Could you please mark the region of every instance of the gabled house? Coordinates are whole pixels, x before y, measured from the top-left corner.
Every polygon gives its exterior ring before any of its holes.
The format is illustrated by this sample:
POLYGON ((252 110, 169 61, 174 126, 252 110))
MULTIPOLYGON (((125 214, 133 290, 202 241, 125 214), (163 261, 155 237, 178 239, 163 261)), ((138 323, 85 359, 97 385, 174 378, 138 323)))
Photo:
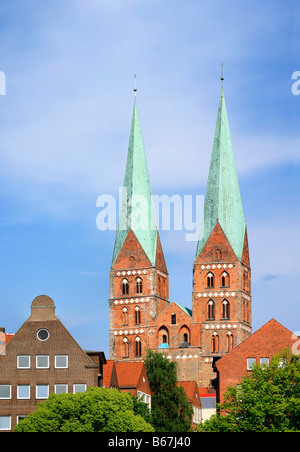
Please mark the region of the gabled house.
POLYGON ((144 363, 142 361, 132 362, 125 361, 125 362, 115 362, 118 384, 118 388, 122 391, 130 393, 135 396, 146 404, 151 410, 151 393, 150 386, 148 380, 144 363))
POLYGON ((218 360, 215 364, 217 375, 217 401, 222 403, 224 393, 227 387, 239 383, 241 379, 251 373, 253 364, 255 363, 268 365, 274 355, 282 352, 285 348, 289 348, 292 353, 299 342, 298 337, 274 319, 270 320, 227 354, 218 360))
POLYGON ((202 419, 201 406, 201 401, 199 395, 197 383, 194 381, 178 381, 178 386, 182 387, 184 390, 187 396, 187 398, 193 409, 192 426, 195 427, 199 424, 200 424, 202 419))
POLYGON ((149 409, 151 409, 151 392, 144 363, 141 361, 131 361, 117 362, 113 360, 107 360, 106 364, 103 367, 103 385, 108 388, 117 388, 122 391, 132 394, 148 405, 149 409))
POLYGON ((0 354, 0 431, 12 431, 19 420, 34 411, 38 402, 47 399, 50 393, 60 394, 69 392, 73 393, 83 392, 90 386, 102 386, 103 365, 105 361, 104 352, 91 352, 91 357, 82 349, 56 316, 54 302, 50 297, 43 295, 35 298, 31 305, 31 315, 10 339, 0 354))

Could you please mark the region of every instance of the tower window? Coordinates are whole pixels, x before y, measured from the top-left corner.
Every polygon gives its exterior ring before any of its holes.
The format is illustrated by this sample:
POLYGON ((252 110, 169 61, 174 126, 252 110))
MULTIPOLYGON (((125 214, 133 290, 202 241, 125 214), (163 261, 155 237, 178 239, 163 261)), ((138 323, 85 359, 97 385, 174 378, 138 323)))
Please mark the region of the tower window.
POLYGON ((127 280, 125 279, 123 279, 122 284, 122 294, 124 295, 128 295, 129 293, 129 285, 127 280))
POLYGON ((233 336, 231 332, 228 332, 227 337, 227 351, 231 351, 233 348, 233 336))
POLYGON ((124 354, 124 358, 128 358, 129 356, 129 342, 126 336, 123 340, 124 354))
POLYGON ((222 253, 220 249, 217 249, 215 252, 215 258, 218 259, 222 259, 222 253))
POLYGON ((217 333, 215 331, 212 336, 211 343, 211 349, 212 353, 218 352, 219 350, 219 337, 217 333))
POLYGON ((244 270, 243 275, 243 289, 247 291, 249 290, 249 275, 247 270, 244 270))
POLYGON ((180 347, 185 346, 183 347, 190 345, 190 332, 189 328, 185 325, 183 325, 180 330, 179 333, 179 341, 180 347))
POLYGON ((135 309, 135 322, 136 324, 140 324, 141 322, 140 310, 139 306, 136 306, 135 309))
POLYGON ((230 308, 229 302, 226 300, 224 300, 222 304, 222 315, 223 319, 229 319, 230 317, 230 311, 229 306, 230 308))
POLYGON ((159 329, 158 336, 159 348, 166 348, 166 345, 163 344, 167 344, 168 347, 169 341, 169 333, 167 328, 163 326, 159 329))
POLYGON ((171 314, 171 324, 176 324, 176 314, 171 314))
POLYGON ((230 281, 229 276, 227 272, 223 272, 222 277, 222 287, 228 287, 230 285, 230 281))
POLYGON ((207 319, 212 320, 214 320, 214 304, 213 300, 210 300, 207 305, 207 319))
POLYGON ((125 306, 122 310, 123 318, 123 325, 128 325, 128 310, 125 306))
POLYGON ((136 353, 135 353, 137 357, 141 356, 141 342, 140 337, 136 337, 136 353))
POLYGON ((141 294, 142 292, 142 280, 141 278, 137 278, 136 283, 136 293, 141 294))
POLYGON ((214 286, 214 277, 213 273, 209 272, 211 273, 208 273, 207 278, 207 287, 209 288, 213 288, 214 286))

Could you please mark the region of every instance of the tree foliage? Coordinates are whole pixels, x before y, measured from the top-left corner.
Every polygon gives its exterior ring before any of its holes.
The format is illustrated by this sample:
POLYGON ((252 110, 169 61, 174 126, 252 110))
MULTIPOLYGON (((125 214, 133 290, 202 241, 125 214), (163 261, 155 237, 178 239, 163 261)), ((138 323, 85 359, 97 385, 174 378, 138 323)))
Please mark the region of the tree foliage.
POLYGON ((192 409, 183 388, 177 385, 177 379, 176 364, 165 358, 161 353, 155 352, 148 350, 146 359, 144 361, 152 395, 152 424, 157 432, 185 432, 190 431, 191 427, 192 409))
POLYGON ((293 355, 287 350, 281 355, 274 356, 270 365, 254 365, 251 374, 243 379, 238 385, 229 387, 224 395, 224 402, 219 405, 220 415, 214 415, 199 427, 199 431, 210 432, 285 432, 300 431, 300 368, 298 356, 293 355))
POLYGON ((130 394, 120 392, 116 389, 97 388, 89 387, 85 393, 67 394, 51 394, 47 400, 39 403, 35 411, 27 417, 19 422, 15 428, 15 432, 152 432, 153 428, 140 414, 136 414, 139 408, 139 402, 135 401, 130 394))

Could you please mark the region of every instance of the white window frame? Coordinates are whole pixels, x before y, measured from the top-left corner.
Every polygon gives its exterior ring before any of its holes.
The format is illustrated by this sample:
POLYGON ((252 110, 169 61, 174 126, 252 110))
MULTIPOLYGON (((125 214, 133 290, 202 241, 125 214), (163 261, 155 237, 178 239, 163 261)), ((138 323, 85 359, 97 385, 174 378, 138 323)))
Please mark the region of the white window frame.
POLYGON ((49 369, 49 355, 36 355, 36 368, 39 369, 49 369), (47 366, 39 366, 38 363, 38 359, 40 358, 47 358, 47 366))
POLYGON ((201 422, 201 409, 198 407, 193 405, 193 423, 196 424, 200 424, 201 422))
POLYGON ((6 397, 0 397, 1 400, 7 400, 11 399, 11 385, 9 384, 1 384, 0 387, 5 386, 9 389, 9 395, 6 397))
POLYGON ((269 357, 261 357, 260 360, 260 365, 270 366, 269 365, 269 357), (263 361, 264 360, 266 361, 263 361))
POLYGON ((78 392, 85 392, 87 388, 87 385, 83 383, 76 383, 78 384, 73 384, 73 392, 74 394, 78 392), (85 390, 84 388, 84 391, 78 390, 76 390, 76 387, 80 385, 80 386, 84 386, 85 390))
POLYGON ((57 386, 64 386, 66 390, 64 391, 66 392, 61 392, 58 394, 67 393, 68 393, 68 384, 65 384, 61 383, 59 384, 55 384, 54 391, 56 395, 57 393, 57 386))
POLYGON ((137 392, 137 396, 138 400, 144 403, 148 406, 149 410, 151 410, 151 395, 148 394, 138 390, 137 392))
POLYGON ((17 368, 20 369, 30 369, 31 363, 31 359, 30 355, 18 355, 17 358, 17 368), (21 366, 20 363, 20 358, 26 358, 24 357, 28 358, 29 365, 27 366, 21 366))
POLYGON ((249 370, 251 371, 254 364, 256 364, 257 360, 256 362, 256 358, 252 358, 254 357, 251 358, 247 358, 247 368, 248 372, 249 370), (252 361, 250 365, 250 360, 252 361))
POLYGON ((67 369, 68 367, 68 355, 55 355, 55 368, 60 369, 67 369), (57 363, 57 358, 61 358, 62 357, 66 358, 66 366, 58 366, 57 363))
POLYGON ((20 420, 24 419, 29 415, 17 415, 17 422, 18 424, 20 420))
POLYGON ((17 385, 17 399, 30 399, 30 395, 31 389, 30 384, 19 384, 21 385, 17 385), (26 397, 21 397, 19 393, 19 389, 22 387, 26 387, 24 386, 28 387, 28 396, 26 397))
POLYGON ((6 431, 11 430, 11 416, 4 415, 0 415, 0 418, 7 418, 8 422, 8 426, 9 427, 5 428, 0 427, 0 431, 6 431))
POLYGON ((36 387, 36 399, 47 399, 49 396, 49 385, 47 384, 37 384, 36 387), (39 396, 38 393, 38 389, 42 387, 46 387, 47 389, 47 396, 39 396))

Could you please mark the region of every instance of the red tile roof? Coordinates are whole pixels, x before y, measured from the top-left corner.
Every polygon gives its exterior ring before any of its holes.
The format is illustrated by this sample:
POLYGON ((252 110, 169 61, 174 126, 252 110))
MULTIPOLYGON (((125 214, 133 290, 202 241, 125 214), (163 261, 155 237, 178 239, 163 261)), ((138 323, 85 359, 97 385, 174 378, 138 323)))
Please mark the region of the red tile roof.
POLYGON ((115 362, 116 367, 118 383, 119 388, 133 388, 137 387, 141 374, 144 365, 142 361, 136 362, 115 362))
POLYGON ((195 392, 197 389, 197 385, 195 381, 179 381, 178 380, 177 385, 183 387, 190 402, 191 401, 192 403, 195 393, 195 392))
POLYGON ((114 360, 106 360, 106 364, 103 365, 103 384, 106 388, 110 388, 111 382, 111 378, 114 364, 114 360))

